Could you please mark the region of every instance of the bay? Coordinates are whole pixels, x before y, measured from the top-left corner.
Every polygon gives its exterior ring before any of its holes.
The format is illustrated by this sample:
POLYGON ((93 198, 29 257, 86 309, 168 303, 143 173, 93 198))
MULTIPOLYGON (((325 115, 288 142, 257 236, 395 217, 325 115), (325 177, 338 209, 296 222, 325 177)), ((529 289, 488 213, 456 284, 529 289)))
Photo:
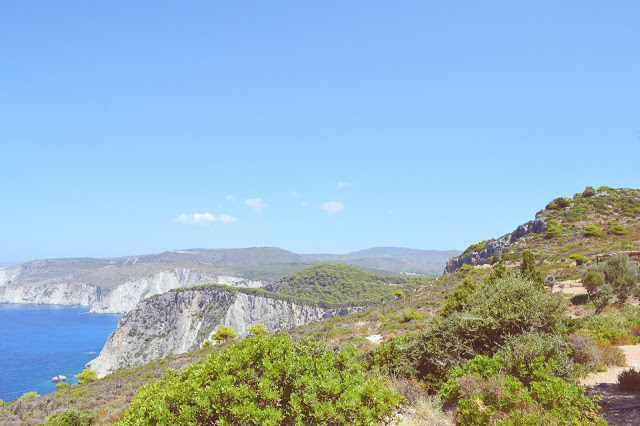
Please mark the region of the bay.
POLYGON ((111 332, 115 330, 121 315, 101 314, 87 314, 89 307, 73 306, 0 304, 0 400, 5 394, 7 402, 19 397, 24 393, 34 391, 41 395, 55 391, 55 383, 51 382, 51 378, 58 375, 67 376, 67 383, 77 383, 76 375, 82 372, 84 365, 97 356, 111 332))

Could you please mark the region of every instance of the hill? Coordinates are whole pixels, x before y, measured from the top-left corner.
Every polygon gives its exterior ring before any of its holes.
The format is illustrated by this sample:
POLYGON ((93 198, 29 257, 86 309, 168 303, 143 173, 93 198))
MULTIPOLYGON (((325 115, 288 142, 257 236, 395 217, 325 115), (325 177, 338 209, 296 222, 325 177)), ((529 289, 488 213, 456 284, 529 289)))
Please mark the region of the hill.
POLYGON ((631 252, 640 250, 640 190, 624 188, 615 189, 603 186, 597 189, 590 187, 572 197, 558 197, 548 203, 543 210, 537 212, 535 220, 524 225, 518 229, 531 228, 530 232, 521 232, 517 230, 498 239, 487 240, 471 246, 464 251, 462 255, 448 261, 447 272, 453 272, 465 263, 474 266, 494 263, 501 260, 507 264, 517 262, 525 250, 531 250, 539 262, 539 266, 544 272, 555 275, 561 279, 577 278, 584 265, 617 252, 631 252))
POLYGON ((395 247, 376 247, 340 255, 332 254, 304 254, 303 256, 310 260, 324 262, 335 262, 344 263, 356 266, 372 268, 409 274, 440 275, 447 259, 460 254, 460 250, 424 250, 395 247))
POLYGON ((344 264, 334 264, 324 263, 308 267, 289 276, 280 279, 266 288, 273 292, 320 302, 348 305, 367 304, 391 298, 396 290, 409 291, 421 286, 422 280, 415 278, 405 278, 394 276, 385 276, 363 271, 355 267, 344 264))

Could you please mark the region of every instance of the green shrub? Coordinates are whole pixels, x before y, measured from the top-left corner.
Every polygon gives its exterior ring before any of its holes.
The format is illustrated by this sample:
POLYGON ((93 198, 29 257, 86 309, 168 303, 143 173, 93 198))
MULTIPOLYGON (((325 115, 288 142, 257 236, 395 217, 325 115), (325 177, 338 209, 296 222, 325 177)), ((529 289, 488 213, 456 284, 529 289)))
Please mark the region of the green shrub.
POLYGON ((584 388, 548 374, 543 368, 536 373, 537 379, 526 384, 514 376, 506 373, 504 364, 499 356, 491 357, 479 356, 458 367, 452 368, 447 381, 440 390, 440 394, 449 401, 456 403, 456 423, 461 425, 510 424, 526 424, 603 425, 608 423, 597 416, 598 408, 586 394, 584 388))
POLYGON ((82 373, 78 374, 77 377, 79 380, 79 384, 90 383, 95 381, 99 379, 98 378, 97 374, 94 370, 88 369, 84 369, 82 373))
POLYGON ((592 338, 597 342, 603 345, 619 345, 636 343, 637 339, 629 335, 626 330, 622 329, 609 318, 604 316, 595 315, 587 318, 583 321, 583 330, 580 332, 592 338))
POLYGON ((211 336, 211 339, 215 341, 223 342, 233 338, 237 337, 237 333, 230 327, 226 326, 220 326, 216 332, 211 336))
POLYGON ((98 414, 88 410, 74 411, 76 410, 69 409, 60 414, 57 414, 50 417, 45 424, 47 426, 89 426, 98 423, 99 419, 98 414))
POLYGON ((63 382, 60 382, 55 385, 57 391, 60 391, 70 387, 71 386, 67 383, 63 382))
POLYGON ((603 235, 599 225, 595 224, 589 224, 591 225, 586 225, 583 229, 583 236, 586 237, 590 238, 595 237, 602 237, 603 235))
POLYGON ((538 378, 541 370, 546 374, 569 380, 575 379, 574 363, 572 358, 574 353, 573 349, 569 342, 558 335, 535 332, 527 332, 521 335, 509 337, 497 352, 507 372, 526 384, 538 378))
POLYGON ((493 282, 484 283, 471 294, 464 310, 450 315, 420 334, 406 352, 407 359, 414 366, 416 375, 427 382, 432 388, 437 386, 444 378, 449 367, 457 365, 480 354, 492 355, 509 336, 519 335, 528 331, 552 332, 559 321, 559 315, 564 311, 565 301, 556 295, 550 295, 536 286, 530 281, 511 273, 493 282))
POLYGON ((446 317, 452 313, 461 311, 465 306, 470 295, 475 291, 476 287, 475 282, 467 277, 461 283, 457 284, 453 291, 447 296, 445 303, 440 312, 440 316, 446 317))
POLYGON ((284 336, 261 335, 248 337, 222 351, 212 353, 206 361, 191 366, 179 374, 170 371, 159 381, 140 389, 128 408, 122 425, 156 424, 161 425, 190 424, 252 424, 269 425, 292 424, 379 424, 392 415, 394 406, 400 401, 399 395, 391 390, 387 381, 369 374, 357 360, 355 350, 349 349, 340 351, 329 349, 320 343, 292 343, 284 336))
POLYGON ((567 207, 571 204, 572 200, 568 198, 564 197, 559 197, 546 204, 548 205, 544 208, 547 210, 559 210, 563 209, 567 207))
POLYGON ((267 334, 268 330, 265 328, 264 324, 259 323, 251 326, 248 330, 255 335, 260 335, 267 334))
POLYGON ((609 223, 607 231, 609 234, 620 235, 625 235, 629 234, 629 230, 620 224, 616 221, 613 221, 609 223))
POLYGON ((420 313, 415 310, 416 309, 410 308, 412 309, 407 309, 403 311, 402 311, 400 319, 399 317, 399 322, 403 324, 411 321, 418 320, 418 321, 423 319, 425 317, 420 313))
POLYGON ((632 367, 624 371, 619 374, 617 378, 618 380, 618 390, 626 392, 640 392, 640 372, 636 371, 634 367, 632 367))
POLYGON ((562 235, 562 233, 564 229, 560 223, 555 219, 550 219, 546 224, 545 238, 549 239, 556 238, 562 235))
POLYGON ((583 191, 582 196, 583 197, 585 198, 592 197, 595 195, 596 195, 596 190, 591 186, 587 186, 585 190, 583 191))

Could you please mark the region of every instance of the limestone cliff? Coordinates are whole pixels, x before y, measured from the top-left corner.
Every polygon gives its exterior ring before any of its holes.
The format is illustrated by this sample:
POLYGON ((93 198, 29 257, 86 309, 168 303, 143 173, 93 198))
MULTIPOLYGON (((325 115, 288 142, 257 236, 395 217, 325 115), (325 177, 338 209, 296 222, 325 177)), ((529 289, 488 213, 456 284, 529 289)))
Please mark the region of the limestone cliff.
POLYGON ((173 289, 188 287, 209 283, 217 283, 255 288, 263 285, 262 281, 255 281, 237 277, 206 274, 199 270, 182 268, 173 268, 129 280, 114 288, 105 288, 88 283, 69 282, 61 278, 55 282, 31 283, 20 283, 19 278, 21 270, 3 270, 0 276, 0 303, 49 304, 74 305, 80 305, 91 306, 91 313, 124 313, 130 311, 141 301, 151 296, 163 293, 173 289))
POLYGON ((545 231, 546 227, 545 222, 540 219, 536 219, 520 226, 513 232, 505 235, 496 240, 489 241, 484 249, 480 251, 472 252, 462 256, 452 258, 447 261, 445 269, 445 273, 452 273, 458 270, 463 264, 467 264, 473 266, 484 264, 499 250, 509 246, 524 236, 531 233, 541 233, 545 231))
POLYGON ((241 338, 249 334, 248 328, 257 323, 263 323, 268 331, 276 331, 286 329, 336 315, 344 315, 361 308, 337 310, 325 309, 314 306, 299 305, 290 301, 271 298, 266 295, 250 295, 216 286, 204 286, 196 288, 173 291, 145 300, 121 319, 115 332, 111 335, 98 357, 86 366, 96 371, 100 377, 122 368, 138 366, 171 355, 183 353, 199 348, 222 325, 231 326, 241 338))

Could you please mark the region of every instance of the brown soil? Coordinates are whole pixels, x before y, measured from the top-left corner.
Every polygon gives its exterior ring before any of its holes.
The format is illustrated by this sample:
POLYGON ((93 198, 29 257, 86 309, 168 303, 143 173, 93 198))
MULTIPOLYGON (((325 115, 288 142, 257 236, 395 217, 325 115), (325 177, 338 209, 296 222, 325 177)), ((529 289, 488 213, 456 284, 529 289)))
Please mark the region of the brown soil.
POLYGON ((599 394, 602 399, 599 403, 601 407, 600 414, 604 418, 612 425, 640 425, 640 393, 630 393, 617 391, 617 377, 619 373, 631 367, 640 368, 640 345, 628 345, 619 347, 624 351, 627 358, 627 367, 612 367, 606 372, 591 374, 581 381, 581 384, 587 386, 591 395, 599 394))

